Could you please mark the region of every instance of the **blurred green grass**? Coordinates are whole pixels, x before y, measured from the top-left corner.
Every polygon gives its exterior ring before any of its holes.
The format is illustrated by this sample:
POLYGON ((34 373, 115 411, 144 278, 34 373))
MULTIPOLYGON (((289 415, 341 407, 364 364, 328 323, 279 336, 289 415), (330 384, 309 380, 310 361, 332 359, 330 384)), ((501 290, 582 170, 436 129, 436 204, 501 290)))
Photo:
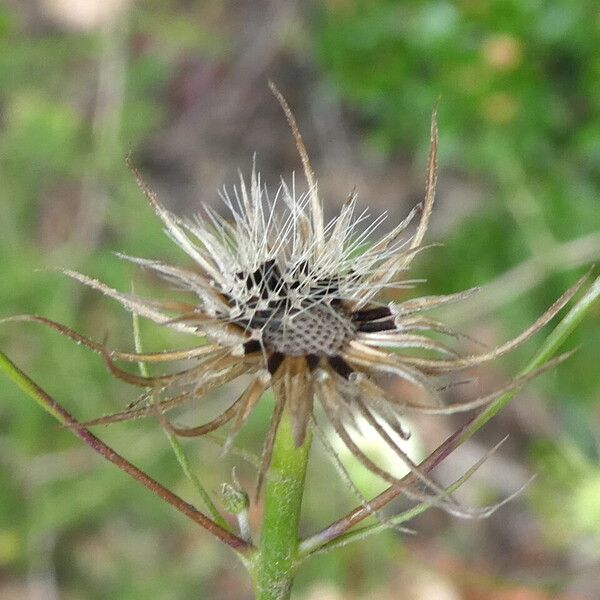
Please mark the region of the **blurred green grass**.
MULTIPOLYGON (((392 156, 426 155, 429 112, 440 97, 441 167, 486 184, 489 193, 484 208, 468 217, 418 268, 428 273, 428 292, 449 292, 490 281, 532 255, 540 256, 559 244, 600 230, 600 15, 595 2, 468 2, 350 0, 318 4, 307 34, 307 51, 316 55, 320 72, 356 113, 366 133, 364 143, 392 156)), ((180 259, 136 188, 123 160, 166 120, 164 92, 180 54, 227 57, 234 42, 196 26, 180 2, 151 2, 132 11, 127 30, 85 33, 25 32, 12 10, 0 6, 0 317, 27 312, 41 314, 101 339, 107 331, 114 346, 133 347, 130 318, 115 305, 51 270, 60 267, 76 268, 126 291, 133 269, 113 256, 111 250, 176 261, 180 259), (100 57, 113 55, 115 44, 127 46, 121 106, 104 114, 95 104, 100 57), (87 195, 104 197, 108 204, 95 206, 102 221, 90 248, 76 230, 78 202, 87 195)), ((100 464, 14 388, 2 382, 0 410, 0 571, 17 578, 55 566, 60 584, 73 598, 183 598, 216 593, 209 583, 230 561, 224 550, 188 528, 173 513, 108 466, 100 464)), ((549 473, 548 486, 536 488, 534 507, 564 531, 574 523, 549 499, 578 486, 587 503, 588 472, 598 470, 597 426, 600 392, 597 370, 600 323, 598 309, 572 341, 581 348, 570 362, 539 384, 564 420, 564 435, 591 471, 581 468, 568 477, 556 474, 573 455, 542 439, 534 450, 535 461, 549 473)), ((108 377, 99 358, 34 325, 1 325, 0 345, 23 369, 79 417, 88 418, 121 408, 133 395, 108 377)), ((193 493, 179 472, 165 440, 154 424, 142 422, 101 432, 115 447, 129 450, 135 462, 189 497, 193 493)), ((369 588, 403 552, 390 536, 312 562, 300 579, 318 577, 349 583, 358 564, 369 588)), ((544 282, 495 311, 509 336, 531 323, 588 265, 555 268, 540 261, 544 282)), ((209 444, 189 447, 195 468, 214 463, 218 450, 209 444)), ((263 404, 241 439, 257 446, 268 408, 263 404)), ((144 324, 148 349, 184 342, 144 324)), ((203 482, 214 491, 228 469, 203 470, 203 482)), ((307 529, 323 511, 314 500, 308 505, 307 529)), ((511 359, 514 372, 531 351, 530 346, 511 359)), ((138 291, 154 290, 153 281, 136 277, 138 291)), ((577 527, 600 536, 596 520, 577 527)), ((316 485, 327 485, 327 476, 316 474, 316 485)))
MULTIPOLYGON (((461 289, 485 283, 532 256, 537 257, 539 271, 545 272, 544 283, 499 311, 514 332, 526 325, 584 269, 571 269, 543 261, 562 242, 591 235, 592 258, 582 260, 584 267, 597 259, 600 225, 600 13, 595 2, 585 0, 549 2, 488 1, 476 2, 414 1, 410 2, 353 0, 327 3, 321 8, 317 40, 318 57, 326 75, 364 120, 368 142, 384 152, 399 155, 416 151, 425 156, 428 141, 424 136, 432 107, 439 101, 441 169, 486 182, 488 192, 482 209, 468 217, 444 242, 444 251, 429 253, 425 268, 432 291, 461 289)), ((595 318, 577 338, 582 347, 576 363, 553 379, 547 394, 568 406, 579 404, 592 411, 598 402, 598 381, 595 375, 596 348, 600 342, 600 320, 595 318)), ((523 361, 523 353, 515 353, 516 361, 523 361)))
MULTIPOLYGON (((423 139, 432 106, 439 102, 441 168, 484 182, 488 192, 484 206, 461 223, 444 242, 444 250, 423 257, 431 291, 462 289, 490 281, 532 257, 543 278, 489 313, 514 333, 528 324, 588 263, 597 261, 600 225, 600 14, 597 3, 585 0, 548 2, 486 1, 478 2, 351 0, 325 3, 320 9, 316 53, 326 76, 363 121, 367 143, 384 153, 400 156, 417 150, 424 157, 427 140, 423 139), (589 240, 591 255, 582 254, 581 266, 561 260, 566 256, 566 240, 589 240)), ((532 452, 533 462, 543 475, 533 489, 532 502, 547 527, 547 539, 565 548, 583 535, 599 541, 597 481, 600 450, 598 431, 600 388, 597 366, 600 337, 600 313, 599 308, 571 341, 580 347, 572 362, 540 383, 562 425, 559 439, 537 439, 532 452)), ((528 350, 519 350, 508 361, 515 367, 526 358, 528 350)))
MULTIPOLYGON (((159 125, 163 116, 162 92, 173 65, 173 48, 180 49, 179 44, 158 44, 128 59, 120 114, 108 114, 94 122, 94 97, 98 90, 98 59, 120 41, 118 32, 81 34, 48 31, 24 33, 14 12, 0 6, 0 230, 0 317, 23 313, 43 314, 100 339, 109 331, 111 344, 133 347, 131 319, 109 303, 52 270, 68 267, 94 274, 121 289, 129 289, 131 270, 111 253, 112 248, 174 258, 175 252, 145 203, 124 164, 126 154, 159 125), (109 196, 110 206, 105 213, 100 206, 101 239, 90 248, 77 234, 77 203, 86 193, 109 196), (69 193, 76 196, 75 206, 64 200, 69 193), (113 136, 103 134, 113 126, 119 131, 113 136)), ((0 570, 11 577, 43 577, 48 564, 54 567, 61 591, 79 598, 180 598, 203 593, 210 596, 210 576, 224 563, 225 549, 198 540, 197 533, 179 521, 173 530, 173 513, 110 468, 94 459, 74 440, 3 381, 0 408, 0 570)), ((133 398, 130 391, 110 380, 100 360, 49 331, 30 326, 5 325, 0 332, 1 345, 52 394, 83 419, 120 409, 133 398)), ((134 442, 124 429, 102 432, 117 447, 129 449, 133 460, 163 481, 191 497, 162 433, 142 422, 134 442)), ((207 43, 186 18, 165 20, 169 7, 150 7, 133 15, 128 36, 152 34, 167 39, 185 34, 200 46, 207 43)), ((148 327, 148 346, 160 347, 174 341, 148 327)), ((196 469, 206 457, 193 456, 196 469)), ((206 482, 216 489, 216 474, 206 482)), ((142 291, 150 285, 142 280, 138 286, 142 291)))

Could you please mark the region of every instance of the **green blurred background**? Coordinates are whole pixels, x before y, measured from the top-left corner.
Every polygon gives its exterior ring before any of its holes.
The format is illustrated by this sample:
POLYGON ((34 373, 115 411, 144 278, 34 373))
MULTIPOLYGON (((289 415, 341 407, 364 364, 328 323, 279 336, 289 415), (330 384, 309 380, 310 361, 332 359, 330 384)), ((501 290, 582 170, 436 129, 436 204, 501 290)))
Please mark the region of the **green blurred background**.
MULTIPOLYGON (((429 240, 445 242, 418 259, 413 275, 428 279, 420 291, 447 293, 485 283, 482 293, 468 304, 446 311, 447 321, 491 344, 523 329, 600 257, 600 8, 595 0, 523 0, 278 2, 78 0, 6 0, 0 6, 0 317, 26 312, 45 315, 98 339, 108 332, 112 346, 132 347, 131 320, 118 306, 56 273, 57 268, 77 269, 121 289, 160 294, 158 282, 122 263, 112 251, 184 262, 144 202, 123 162, 128 150, 166 205, 181 214, 193 214, 202 202, 218 206, 217 189, 251 168, 252 156, 270 184, 300 167, 285 122, 267 88, 267 79, 275 80, 295 110, 318 174, 327 212, 331 215, 354 186, 374 214, 388 209, 391 225, 422 197, 430 112, 439 100, 441 182, 429 240)), ((408 599, 598 599, 600 548, 600 309, 596 308, 569 342, 580 349, 567 363, 534 384, 439 472, 447 480, 508 432, 510 440, 464 496, 474 504, 506 496, 535 472, 540 474, 530 490, 485 522, 464 522, 432 511, 415 522, 415 538, 389 533, 311 561, 300 575, 294 597, 320 600, 397 598, 400 588, 408 599)), ((250 599, 249 583, 233 555, 108 465, 102 464, 4 379, 0 379, 0 598, 250 599)), ((6 353, 80 419, 122 409, 136 393, 111 379, 96 355, 32 324, 0 324, 0 345, 6 353)), ((101 435, 140 466, 190 500, 196 501, 156 423, 142 421, 101 430, 101 435)), ((310 533, 356 503, 316 446, 308 483, 303 529, 310 533)), ((186 443, 190 459, 209 489, 216 491, 236 464, 241 480, 251 485, 254 467, 235 454, 222 460, 214 442, 186 443)), ((501 385, 535 351, 532 342, 510 358, 479 373, 481 390, 501 385)), ((433 419, 413 424, 420 445, 432 449, 459 421, 433 419)), ((270 407, 264 402, 238 444, 257 453, 270 407)), ((144 323, 143 336, 148 350, 187 342, 144 323)), ((370 495, 382 487, 369 480, 362 487, 370 495)))

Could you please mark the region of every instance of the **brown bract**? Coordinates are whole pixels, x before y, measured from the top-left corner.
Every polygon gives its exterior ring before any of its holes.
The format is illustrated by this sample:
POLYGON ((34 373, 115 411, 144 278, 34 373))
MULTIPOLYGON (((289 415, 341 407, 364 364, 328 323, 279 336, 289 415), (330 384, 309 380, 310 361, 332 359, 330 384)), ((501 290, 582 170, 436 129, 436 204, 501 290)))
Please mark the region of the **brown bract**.
POLYGON ((242 179, 232 198, 224 191, 223 199, 231 214, 228 220, 209 210, 190 223, 167 212, 128 160, 137 182, 171 238, 192 260, 193 268, 178 267, 142 258, 123 257, 162 276, 192 296, 192 301, 164 303, 117 291, 90 277, 66 270, 66 274, 120 302, 126 309, 163 326, 202 337, 201 344, 185 350, 145 353, 111 350, 66 327, 39 316, 25 316, 13 318, 39 321, 101 354, 111 373, 129 384, 144 388, 137 401, 121 412, 89 421, 86 426, 102 425, 154 415, 169 433, 187 438, 205 435, 229 424, 226 444, 228 448, 265 392, 272 388, 277 401, 266 436, 257 485, 259 491, 271 460, 276 431, 284 413, 289 414, 295 446, 302 446, 318 405, 340 440, 363 465, 412 499, 431 502, 457 515, 476 516, 482 511, 461 506, 406 454, 396 439, 407 437, 401 419, 407 412, 450 414, 477 409, 539 375, 539 370, 509 382, 505 387, 481 397, 447 405, 439 377, 473 368, 509 353, 545 326, 577 291, 581 281, 560 297, 536 322, 515 338, 491 350, 462 356, 439 339, 442 335, 454 340, 460 335, 425 313, 471 296, 477 289, 448 295, 417 297, 397 303, 380 301, 383 293, 412 285, 401 277, 421 249, 434 203, 437 163, 437 121, 433 112, 425 199, 405 220, 373 243, 369 239, 383 219, 376 219, 365 226, 366 214, 356 215, 356 196, 352 193, 336 218, 325 224, 317 183, 293 114, 277 89, 270 85, 288 119, 304 169, 308 192, 298 196, 294 187, 282 183, 275 197, 271 199, 254 171, 248 188, 242 179), (168 415, 172 409, 201 397, 243 375, 249 376, 247 385, 237 399, 213 420, 190 427, 177 426, 168 415), (368 422, 411 472, 413 479, 401 481, 372 460, 356 443, 354 424, 358 418, 368 422), (186 368, 154 376, 141 376, 119 365, 123 362, 169 363, 186 361, 186 368), (389 377, 400 379, 419 391, 419 396, 397 397, 383 381, 389 377), (416 215, 421 214, 413 235, 403 239, 403 234, 416 215))

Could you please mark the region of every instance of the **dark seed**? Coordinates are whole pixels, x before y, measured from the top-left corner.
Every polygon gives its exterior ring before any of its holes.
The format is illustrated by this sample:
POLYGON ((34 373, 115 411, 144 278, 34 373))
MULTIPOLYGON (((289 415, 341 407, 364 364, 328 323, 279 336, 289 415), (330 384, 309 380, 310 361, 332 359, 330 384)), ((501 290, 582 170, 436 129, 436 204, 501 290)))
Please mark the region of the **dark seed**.
POLYGON ((376 321, 364 322, 359 324, 358 329, 360 332, 369 333, 392 330, 396 329, 396 325, 393 319, 389 319, 382 321, 376 321))
POLYGON ((355 321, 372 321, 380 319, 391 316, 391 312, 388 307, 376 307, 378 308, 373 308, 361 310, 355 312, 351 315, 355 321))
POLYGON ((283 354, 278 352, 274 352, 269 356, 267 364, 267 368, 270 374, 273 375, 275 374, 281 365, 284 359, 285 358, 283 354))
POLYGON ((257 340, 251 340, 247 342, 246 341, 243 345, 244 353, 246 355, 261 351, 261 346, 260 342, 257 340))
POLYGON ((341 376, 346 379, 348 379, 353 370, 343 358, 338 355, 333 356, 329 356, 327 360, 332 368, 341 376))
POLYGON ((320 361, 320 356, 319 356, 315 354, 308 354, 305 358, 308 366, 311 371, 314 371, 317 367, 320 361))

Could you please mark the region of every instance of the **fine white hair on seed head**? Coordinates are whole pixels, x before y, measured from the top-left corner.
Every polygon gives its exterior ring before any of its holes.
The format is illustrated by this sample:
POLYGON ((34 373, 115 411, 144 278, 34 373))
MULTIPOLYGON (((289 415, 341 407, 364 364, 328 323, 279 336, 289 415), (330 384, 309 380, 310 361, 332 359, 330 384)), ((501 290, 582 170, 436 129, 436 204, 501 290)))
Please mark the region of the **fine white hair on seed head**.
POLYGON ((574 296, 583 279, 562 295, 533 325, 512 340, 483 353, 460 356, 437 339, 440 335, 456 338, 460 335, 425 313, 471 296, 475 289, 442 296, 425 296, 393 302, 382 293, 393 294, 399 289, 410 287, 419 281, 402 278, 423 245, 433 205, 436 181, 437 125, 435 110, 432 116, 425 199, 389 232, 371 242, 387 215, 370 218, 367 211, 358 209, 357 194, 352 191, 337 216, 325 224, 316 178, 294 116, 280 92, 271 83, 271 89, 285 111, 302 163, 308 191, 299 194, 294 176, 287 182, 283 179, 271 196, 255 167, 231 189, 219 192, 227 214, 209 208, 187 220, 165 209, 128 158, 128 164, 138 184, 172 240, 190 258, 191 266, 175 266, 144 258, 120 256, 163 277, 192 296, 186 301, 157 301, 116 290, 92 278, 67 270, 66 274, 120 302, 128 310, 168 328, 205 338, 193 348, 145 354, 112 350, 46 318, 34 316, 16 317, 43 323, 101 354, 112 374, 144 390, 139 402, 124 411, 88 422, 93 426, 159 414, 161 424, 176 435, 194 438, 229 424, 227 448, 267 389, 274 389, 276 403, 258 476, 258 489, 269 466, 275 433, 283 414, 288 414, 296 447, 303 444, 317 402, 340 440, 362 464, 412 499, 426 499, 462 516, 475 516, 474 510, 461 507, 395 444, 388 430, 407 436, 398 421, 406 411, 448 415, 481 407, 505 392, 518 388, 555 362, 518 378, 491 394, 446 406, 437 377, 476 366, 510 352, 542 328, 574 296), (196 427, 177 427, 165 414, 244 375, 250 379, 242 394, 216 418, 196 427), (358 416, 365 419, 410 471, 409 481, 400 480, 375 463, 356 445, 351 429, 358 416), (187 359, 191 363, 185 369, 151 377, 137 375, 117 365, 120 361, 170 363, 187 359), (401 380, 410 391, 400 397, 383 380, 401 380), (415 220, 416 226, 412 237, 404 234, 415 220))

